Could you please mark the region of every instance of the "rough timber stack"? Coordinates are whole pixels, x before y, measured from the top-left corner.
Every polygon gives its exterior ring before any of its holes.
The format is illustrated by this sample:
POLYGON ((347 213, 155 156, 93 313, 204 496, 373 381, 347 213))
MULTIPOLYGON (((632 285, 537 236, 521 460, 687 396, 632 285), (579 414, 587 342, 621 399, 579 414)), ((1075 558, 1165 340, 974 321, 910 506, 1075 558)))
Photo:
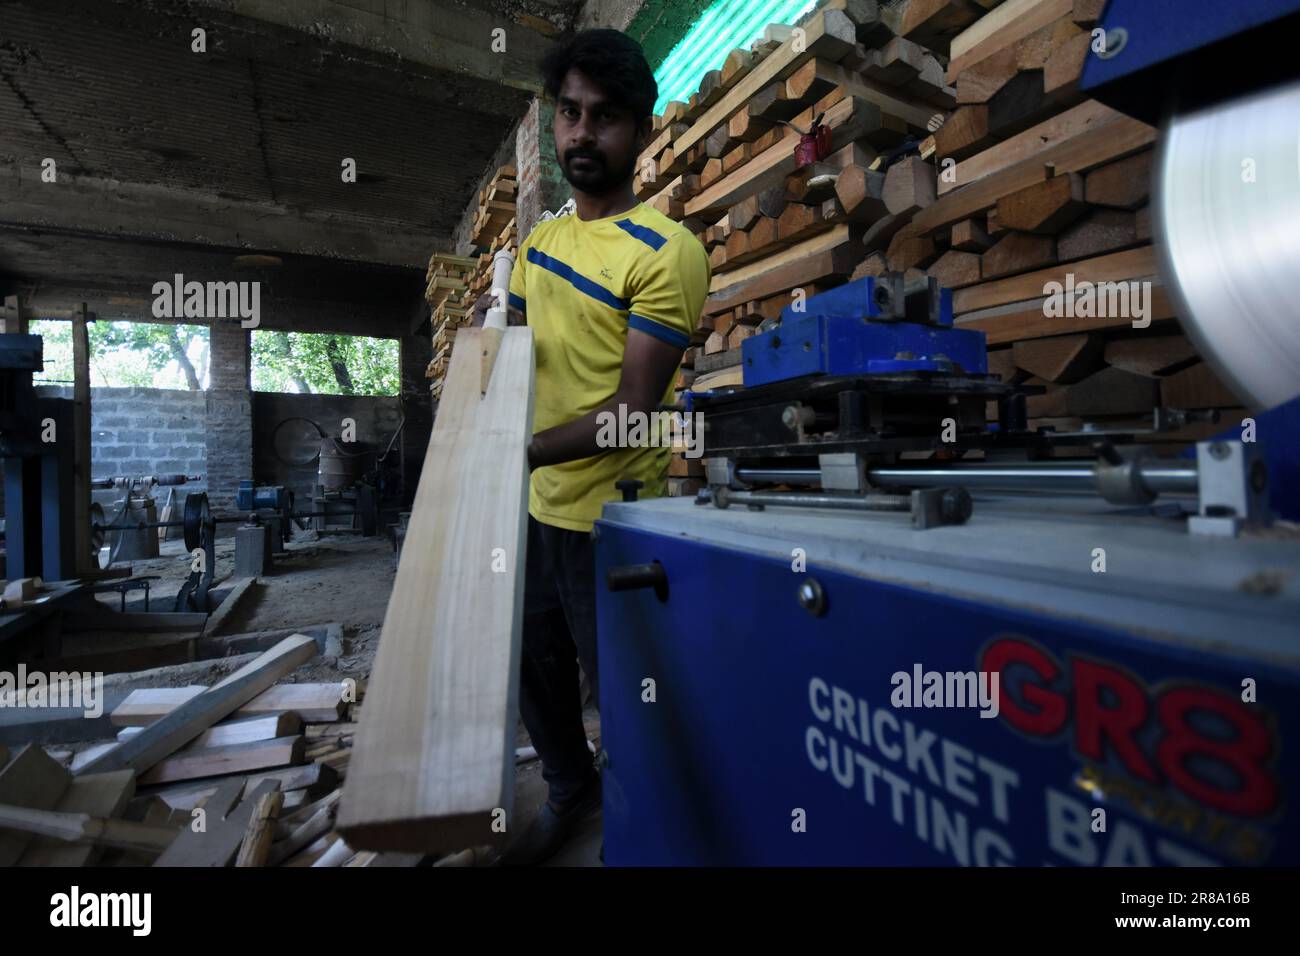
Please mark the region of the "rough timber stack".
MULTIPOLYGON (((928 163, 914 157, 889 170, 885 203, 911 208, 911 220, 882 253, 875 249, 861 271, 922 269, 953 290, 957 324, 987 333, 991 371, 1010 381, 1042 386, 1046 392, 1028 399, 1030 424, 1074 431, 1084 418, 1107 425, 1138 424, 1159 404, 1205 416, 1212 408, 1241 419, 1240 400, 1218 381, 1178 329, 1170 299, 1161 284, 1152 239, 1148 195, 1156 130, 1084 97, 1078 83, 1104 0, 1007 0, 962 31, 952 42, 946 79, 956 87, 957 107, 936 133, 928 163), (1067 310, 1045 299, 1053 284, 1080 291, 1067 310), (1132 284, 1149 293, 1135 301, 1112 297, 1132 284)), ((1198 421, 1162 437, 1173 446, 1217 432, 1212 422, 1198 421)))
POLYGON ((479 205, 471 236, 472 245, 487 250, 476 257, 435 254, 430 261, 426 297, 432 307, 433 359, 428 369, 434 401, 439 400, 457 329, 470 323, 474 303, 482 293, 489 291, 492 278, 492 258, 501 248, 516 252, 518 241, 515 216, 516 168, 508 164, 497 170, 488 184, 479 191, 479 205))
MULTIPOLYGON (((639 194, 645 201, 691 228, 709 251, 713 277, 701 324, 678 379, 678 387, 699 389, 740 383, 740 343, 799 296, 809 296, 846 281, 872 249, 883 247, 910 217, 886 214, 883 204, 884 165, 896 154, 926 137, 955 103, 955 91, 945 83, 946 39, 984 12, 978 5, 926 4, 890 7, 867 0, 830 0, 796 28, 773 25, 753 48, 733 50, 720 70, 707 74, 688 104, 671 103, 658 122, 658 134, 640 158, 639 194), (820 161, 798 168, 794 149, 818 118, 829 131, 829 148, 820 161)), ((675 456, 670 471, 672 493, 691 493, 703 463, 675 456)))
POLYGON ((438 253, 431 257, 427 274, 426 298, 432 310, 431 317, 433 356, 426 374, 432 380, 431 389, 435 402, 440 398, 443 380, 457 328, 466 323, 471 311, 473 300, 467 292, 478 263, 478 259, 438 253))
MULTIPOLYGON (((1011 381, 1045 388, 1027 404, 1033 424, 1075 428, 1082 417, 1131 423, 1161 404, 1197 411, 1237 408, 1241 403, 1214 378, 1179 331, 1157 275, 1146 196, 1156 130, 1083 97, 1077 85, 1103 0, 905 0, 888 4, 859 0, 829 0, 799 27, 773 26, 751 50, 733 50, 721 70, 708 74, 688 103, 672 103, 656 121, 657 135, 640 158, 639 197, 692 229, 708 249, 714 277, 704 316, 677 382, 679 390, 740 384, 740 343, 788 304, 849 280, 890 270, 933 275, 953 290, 958 323, 987 332, 992 371, 1011 381), (1050 316, 1044 313, 1045 286, 1148 281, 1150 321, 1169 330, 1157 337, 1132 331, 1130 317, 1050 316), (832 132, 829 154, 799 169, 794 148, 818 115, 832 132)), ((669 482, 673 494, 694 493, 703 464, 674 455, 669 482)), ((1165 436, 1181 443, 1214 431, 1206 421, 1165 436)))

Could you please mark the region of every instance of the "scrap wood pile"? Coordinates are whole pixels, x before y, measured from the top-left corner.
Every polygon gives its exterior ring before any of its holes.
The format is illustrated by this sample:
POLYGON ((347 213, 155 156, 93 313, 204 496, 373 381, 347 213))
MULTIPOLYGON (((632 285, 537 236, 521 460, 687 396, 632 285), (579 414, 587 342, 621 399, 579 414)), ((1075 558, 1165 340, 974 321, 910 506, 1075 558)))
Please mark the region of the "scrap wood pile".
POLYGON ((395 860, 352 851, 333 829, 341 783, 347 771, 361 691, 354 682, 294 684, 278 682, 316 653, 316 640, 296 634, 260 655, 213 687, 136 688, 110 713, 117 739, 76 753, 28 744, 11 754, 0 746, 0 865, 321 866, 391 864, 395 860))
POLYGON ((433 310, 431 320, 434 356, 426 372, 435 402, 440 399, 451 351, 457 330, 471 323, 474 303, 485 292, 489 291, 493 275, 492 258, 500 249, 517 251, 518 237, 515 214, 517 183, 515 166, 506 165, 499 168, 478 194, 478 207, 471 233, 471 244, 487 250, 474 258, 436 253, 431 258, 427 274, 426 298, 433 310))
MULTIPOLYGON (((1157 272, 1147 202, 1155 129, 1084 97, 1078 82, 1102 0, 828 0, 798 28, 773 27, 750 49, 733 50, 720 70, 707 74, 688 103, 671 103, 656 121, 656 135, 639 159, 638 196, 691 229, 708 249, 713 276, 702 319, 676 382, 678 392, 741 384, 741 343, 793 302, 856 278, 890 271, 933 276, 953 291, 957 324, 987 333, 992 373, 1045 390, 1027 402, 1031 424, 1074 430, 1083 418, 1119 424, 1147 421, 1158 403, 1203 414, 1214 407, 1235 415, 1241 403, 1214 378, 1179 331, 1157 272), (1150 298, 1120 299, 1129 306, 1099 317, 1096 297, 1079 296, 1057 316, 1045 302, 1052 281, 1073 292, 1084 283, 1149 282, 1150 298), (819 116, 831 139, 820 160, 800 166, 794 150, 819 116), (1150 326, 1135 328, 1133 308, 1149 306, 1150 326)), ((701 481, 703 460, 672 457, 669 493, 692 494, 701 481)), ((1202 438, 1214 425, 1196 421, 1165 436, 1170 443, 1202 438)))

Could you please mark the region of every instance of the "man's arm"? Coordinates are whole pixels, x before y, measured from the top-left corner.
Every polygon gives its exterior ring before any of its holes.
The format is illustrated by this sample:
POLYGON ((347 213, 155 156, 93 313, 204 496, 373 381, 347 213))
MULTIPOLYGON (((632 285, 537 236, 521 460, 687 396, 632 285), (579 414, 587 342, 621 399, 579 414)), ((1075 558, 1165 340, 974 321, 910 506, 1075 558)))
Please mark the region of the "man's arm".
POLYGON ((581 417, 535 434, 528 448, 528 457, 530 469, 591 457, 607 449, 598 445, 599 416, 607 411, 617 416, 620 405, 625 405, 627 413, 637 412, 650 413, 657 410, 671 378, 678 369, 684 349, 634 329, 630 329, 627 336, 619 385, 613 396, 609 400, 581 417))

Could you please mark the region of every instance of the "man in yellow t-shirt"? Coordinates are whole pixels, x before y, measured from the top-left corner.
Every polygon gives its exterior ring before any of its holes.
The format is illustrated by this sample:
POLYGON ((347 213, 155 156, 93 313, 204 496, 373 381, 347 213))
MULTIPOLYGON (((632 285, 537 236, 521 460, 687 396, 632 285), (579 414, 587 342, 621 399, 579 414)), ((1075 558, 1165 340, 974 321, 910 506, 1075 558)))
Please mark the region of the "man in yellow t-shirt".
POLYGON ((573 190, 577 213, 539 223, 521 244, 510 283, 511 321, 526 322, 534 332, 536 373, 534 435, 528 449, 531 477, 520 696, 520 712, 541 759, 549 797, 532 828, 507 852, 507 863, 536 863, 554 853, 579 821, 600 805, 600 784, 585 740, 578 677, 579 662, 598 702, 593 526, 605 502, 621 497, 614 484, 621 479, 640 479, 645 497, 665 495, 669 450, 658 437, 635 447, 610 447, 610 422, 655 419, 660 405, 672 401, 672 381, 701 314, 711 275, 703 246, 686 228, 636 200, 632 184, 638 156, 650 140, 657 86, 639 45, 616 30, 582 31, 548 55, 542 66, 545 93, 555 103, 554 134, 557 161, 573 190))

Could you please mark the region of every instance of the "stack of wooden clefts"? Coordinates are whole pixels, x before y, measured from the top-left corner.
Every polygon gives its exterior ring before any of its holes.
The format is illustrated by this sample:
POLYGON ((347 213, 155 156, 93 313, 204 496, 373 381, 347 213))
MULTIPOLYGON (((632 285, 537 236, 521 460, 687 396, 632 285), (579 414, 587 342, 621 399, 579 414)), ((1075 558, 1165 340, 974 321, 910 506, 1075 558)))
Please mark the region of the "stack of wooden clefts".
POLYGON ((75 752, 26 744, 11 755, 0 746, 0 865, 321 866, 408 862, 352 852, 333 829, 341 782, 346 773, 362 689, 353 680, 334 683, 279 683, 316 652, 316 639, 295 634, 259 655, 216 685, 135 689, 111 713, 111 722, 120 728, 116 739, 75 752))
MULTIPOLYGON (((1214 433, 1210 411, 1239 416, 1241 402, 1217 381, 1179 331, 1157 268, 1147 203, 1156 130, 1085 97, 1079 82, 1103 0, 905 0, 887 5, 866 0, 829 0, 796 28, 774 27, 750 50, 734 50, 688 102, 671 104, 656 121, 656 136, 640 157, 638 194, 694 231, 709 252, 713 276, 703 317, 676 381, 679 393, 741 384, 741 344, 784 308, 851 279, 888 272, 933 276, 953 291, 957 323, 987 333, 992 371, 1045 389, 1028 400, 1031 424, 1074 430, 1086 419, 1126 427, 1148 424, 1158 403, 1190 411, 1186 425, 1161 435, 1172 446, 1214 433), (831 130, 831 150, 819 160, 799 167, 794 148, 817 116, 831 130)), ((702 483, 702 459, 673 458, 669 493, 692 494, 702 483)))

